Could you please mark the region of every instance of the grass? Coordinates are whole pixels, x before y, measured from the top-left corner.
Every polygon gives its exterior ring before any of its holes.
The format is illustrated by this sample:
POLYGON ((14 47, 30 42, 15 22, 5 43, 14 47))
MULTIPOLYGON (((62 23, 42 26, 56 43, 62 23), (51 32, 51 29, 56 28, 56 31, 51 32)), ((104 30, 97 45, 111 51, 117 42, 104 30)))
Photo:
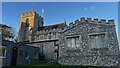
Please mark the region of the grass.
POLYGON ((90 66, 71 66, 65 65, 61 65, 55 62, 44 62, 36 64, 31 64, 23 66, 17 66, 5 67, 6 68, 50 68, 48 67, 53 68, 119 68, 117 67, 104 67, 90 66))
POLYGON ((52 62, 46 62, 48 63, 43 63, 30 65, 31 66, 62 66, 59 64, 54 62, 50 63, 52 62))

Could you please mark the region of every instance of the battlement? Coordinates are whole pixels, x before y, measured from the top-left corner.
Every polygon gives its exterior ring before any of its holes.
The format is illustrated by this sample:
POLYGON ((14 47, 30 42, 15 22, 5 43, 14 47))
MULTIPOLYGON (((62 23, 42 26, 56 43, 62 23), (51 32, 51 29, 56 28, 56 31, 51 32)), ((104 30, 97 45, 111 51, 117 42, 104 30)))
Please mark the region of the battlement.
POLYGON ((32 16, 41 17, 42 18, 39 14, 33 11, 31 12, 29 12, 21 14, 21 17, 27 17, 32 16))
POLYGON ((95 19, 87 18, 86 19, 83 17, 79 19, 78 19, 73 22, 72 21, 69 25, 69 27, 75 26, 73 25, 78 25, 80 23, 90 23, 95 24, 108 25, 115 25, 114 22, 114 20, 110 20, 106 21, 105 19, 101 19, 93 18, 95 19))
POLYGON ((43 34, 56 33, 61 33, 62 31, 62 29, 55 28, 53 29, 49 29, 37 31, 36 35, 37 34, 43 34))

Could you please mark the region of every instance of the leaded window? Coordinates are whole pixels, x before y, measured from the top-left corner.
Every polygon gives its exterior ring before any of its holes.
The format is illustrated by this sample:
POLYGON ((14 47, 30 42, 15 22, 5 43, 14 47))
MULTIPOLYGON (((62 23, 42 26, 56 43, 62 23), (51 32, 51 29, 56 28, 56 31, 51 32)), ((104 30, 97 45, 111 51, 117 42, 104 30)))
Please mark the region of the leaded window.
POLYGON ((90 47, 93 48, 103 48, 105 43, 105 34, 100 34, 98 35, 92 35, 88 36, 90 37, 89 41, 90 39, 90 47))
POLYGON ((76 37, 68 37, 66 38, 67 46, 73 48, 75 48, 80 46, 80 43, 79 36, 74 36, 76 37))

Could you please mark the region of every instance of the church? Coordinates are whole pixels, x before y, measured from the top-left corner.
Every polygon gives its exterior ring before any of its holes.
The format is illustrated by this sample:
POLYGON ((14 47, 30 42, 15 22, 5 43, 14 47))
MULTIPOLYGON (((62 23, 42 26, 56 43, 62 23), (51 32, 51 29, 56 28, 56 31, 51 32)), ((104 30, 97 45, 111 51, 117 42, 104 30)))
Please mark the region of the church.
POLYGON ((45 55, 45 59, 48 60, 57 60, 58 56, 58 51, 59 37, 61 36, 62 32, 66 26, 66 21, 62 22, 62 23, 50 25, 48 26, 44 26, 44 22, 42 17, 33 10, 32 11, 32 12, 25 13, 21 15, 21 19, 20 24, 18 38, 18 42, 28 42, 27 44, 31 46, 33 46, 40 47, 41 49, 41 51, 40 52, 45 55))
POLYGON ((92 66, 118 66, 120 62, 120 58, 118 42, 115 28, 115 24, 114 20, 109 20, 107 21, 103 19, 97 19, 85 18, 83 17, 72 22, 67 26, 65 19, 63 22, 56 24, 45 26, 44 25, 44 19, 38 13, 33 10, 30 12, 29 12, 21 14, 21 18, 19 28, 18 38, 18 42, 17 43, 13 43, 7 42, 8 43, 3 43, 4 47, 8 47, 6 48, 10 50, 7 50, 9 54, 12 53, 12 56, 5 54, 9 57, 9 61, 11 61, 11 64, 7 62, 7 60, 6 59, 4 63, 9 64, 8 66, 13 65, 22 65, 29 64, 38 63, 42 61, 48 61, 57 62, 62 65, 73 65, 92 66), (11 44, 11 46, 7 45, 10 44, 11 44))
POLYGON ((111 66, 118 65, 119 62, 117 56, 119 52, 119 49, 117 37, 115 29, 115 25, 114 20, 110 20, 106 21, 107 20, 101 19, 102 20, 88 18, 86 19, 83 17, 79 19, 75 20, 75 22, 71 22, 68 27, 66 24, 66 21, 63 22, 58 24, 54 24, 49 26, 44 26, 44 19, 38 14, 33 10, 32 12, 25 13, 21 15, 21 18, 19 30, 19 36, 18 41, 21 42, 29 42, 25 44, 32 46, 40 47, 40 53, 44 54, 45 58, 45 60, 52 60, 57 61, 61 64, 66 65, 85 65, 104 66, 111 66))

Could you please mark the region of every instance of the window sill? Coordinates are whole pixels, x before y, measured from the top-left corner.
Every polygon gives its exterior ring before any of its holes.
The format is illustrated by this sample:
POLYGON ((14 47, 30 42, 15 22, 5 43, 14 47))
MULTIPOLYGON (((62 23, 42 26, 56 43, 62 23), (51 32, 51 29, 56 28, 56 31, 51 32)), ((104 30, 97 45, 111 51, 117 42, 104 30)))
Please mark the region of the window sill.
POLYGON ((105 47, 103 48, 91 48, 91 50, 107 50, 109 49, 105 47))
POLYGON ((29 57, 24 58, 27 59, 29 59, 29 57))
POLYGON ((69 49, 67 50, 65 51, 67 52, 80 52, 80 49, 69 49))
POLYGON ((0 60, 1 58, 5 58, 7 57, 0 56, 0 60))

